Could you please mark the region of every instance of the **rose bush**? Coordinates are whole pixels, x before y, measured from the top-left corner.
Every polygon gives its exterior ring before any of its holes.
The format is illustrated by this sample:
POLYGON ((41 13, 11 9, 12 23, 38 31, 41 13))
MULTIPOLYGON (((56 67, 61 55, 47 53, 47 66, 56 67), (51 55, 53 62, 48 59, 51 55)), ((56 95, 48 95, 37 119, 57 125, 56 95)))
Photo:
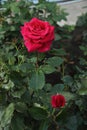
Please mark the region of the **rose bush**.
POLYGON ((29 52, 35 52, 33 51, 41 52, 45 52, 49 50, 50 50, 50 45, 51 47, 52 42, 54 39, 54 26, 51 26, 49 22, 44 21, 40 20, 37 18, 32 18, 32 20, 23 24, 25 25, 22 27, 21 28, 21 32, 24 39, 24 43, 29 52))
MULTIPOLYGON (((73 50, 77 47, 74 42, 71 47, 70 41, 72 37, 72 33, 70 33, 70 26, 60 27, 57 22, 66 19, 66 13, 55 3, 48 2, 45 0, 39 0, 39 4, 35 4, 32 2, 23 0, 19 0, 19 3, 15 0, 8 0, 0 4, 0 130, 35 130, 37 127, 37 130, 85 130, 87 127, 85 127, 87 123, 86 120, 87 105, 86 100, 87 100, 86 93, 87 75, 86 68, 87 70, 86 54, 87 56, 86 46, 79 48, 83 50, 84 57, 80 57, 76 58, 76 55, 73 50), (54 26, 55 28, 55 39, 54 36, 54 26), (26 46, 28 51, 26 51, 25 46, 26 46), (21 34, 20 31, 20 25, 21 27, 21 34), (51 43, 53 39, 53 44, 51 43), (25 45, 27 41, 27 46, 25 45), (38 54, 33 52, 38 52, 38 54), (65 105, 66 101, 68 103, 65 105), (33 20, 33 24, 31 24, 33 20), (39 53, 44 52, 46 53, 39 53)), ((83 44, 87 42, 86 33, 86 29, 83 33, 83 44)), ((78 37, 76 32, 74 35, 78 37)), ((87 21, 85 17, 85 23, 87 21)), ((83 29, 85 27, 80 27, 83 29)), ((78 23, 81 24, 81 21, 78 23)), ((84 19, 83 17, 82 23, 84 19)))

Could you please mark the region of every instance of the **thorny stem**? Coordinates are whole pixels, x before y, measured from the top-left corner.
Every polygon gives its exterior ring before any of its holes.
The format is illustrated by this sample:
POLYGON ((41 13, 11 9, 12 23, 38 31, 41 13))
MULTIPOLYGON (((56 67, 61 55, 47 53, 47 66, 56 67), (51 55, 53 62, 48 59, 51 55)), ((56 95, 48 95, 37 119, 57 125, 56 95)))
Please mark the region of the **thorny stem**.
POLYGON ((53 116, 53 121, 56 126, 56 130, 59 130, 59 126, 56 120, 56 116, 53 116))
POLYGON ((55 108, 53 108, 52 113, 53 116, 55 112, 55 108))
POLYGON ((39 66, 38 64, 39 58, 39 53, 37 51, 36 54, 37 58, 36 63, 36 70, 39 66))
POLYGON ((61 109, 59 113, 58 111, 58 114, 55 116, 57 117, 62 113, 63 109, 62 110, 61 109))
POLYGON ((59 130, 59 126, 57 120, 56 122, 56 117, 58 116, 54 115, 56 109, 54 107, 52 112, 51 116, 52 114, 52 119, 56 127, 56 130, 59 130))
POLYGON ((59 112, 58 113, 57 115, 54 115, 55 111, 55 107, 52 112, 53 121, 56 126, 56 130, 59 130, 59 126, 57 121, 56 120, 57 117, 62 113, 63 109, 59 112))
POLYGON ((62 65, 62 75, 64 78, 65 71, 64 62, 62 65))

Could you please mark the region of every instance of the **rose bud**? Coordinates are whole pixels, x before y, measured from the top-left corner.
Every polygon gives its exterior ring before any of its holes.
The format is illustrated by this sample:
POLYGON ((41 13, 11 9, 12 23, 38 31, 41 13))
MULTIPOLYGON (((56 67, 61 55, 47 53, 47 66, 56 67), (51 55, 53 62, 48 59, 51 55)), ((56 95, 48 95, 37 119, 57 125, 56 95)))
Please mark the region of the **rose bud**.
POLYGON ((65 101, 66 103, 65 98, 63 95, 59 94, 55 95, 54 94, 51 98, 51 104, 53 108, 58 108, 66 106, 65 105, 65 101))

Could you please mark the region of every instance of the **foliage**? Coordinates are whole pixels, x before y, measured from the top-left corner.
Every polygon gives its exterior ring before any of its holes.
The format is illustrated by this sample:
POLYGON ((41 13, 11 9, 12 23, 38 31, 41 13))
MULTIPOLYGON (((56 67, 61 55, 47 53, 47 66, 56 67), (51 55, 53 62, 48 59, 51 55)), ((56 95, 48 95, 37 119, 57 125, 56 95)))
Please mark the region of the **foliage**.
MULTIPOLYGON (((62 19, 66 20, 67 13, 54 3, 50 3, 45 1, 41 1, 37 4, 28 1, 22 0, 17 2, 14 0, 9 0, 0 5, 0 130, 34 130, 38 127, 38 130, 58 130, 56 129, 65 130, 80 130, 86 129, 87 122, 86 118, 87 110, 87 102, 86 104, 87 96, 87 59, 86 61, 87 55, 87 28, 86 26, 83 32, 83 37, 81 41, 82 45, 78 45, 77 49, 81 51, 81 55, 77 56, 77 54, 73 52, 73 47, 75 50, 76 46, 71 45, 70 41, 73 37, 71 33, 67 27, 60 27, 57 23, 57 21, 61 21, 62 19), (55 26, 55 39, 49 52, 39 54, 37 60, 37 53, 29 53, 25 48, 23 43, 23 39, 20 33, 20 28, 24 23, 24 22, 28 21, 32 19, 32 17, 36 17, 47 21, 51 24, 55 26), (66 107, 54 110, 53 110, 50 102, 51 96, 58 93, 64 95, 66 99, 66 107), (69 39, 69 43, 65 43, 65 39, 69 39), (38 66, 36 65, 38 60, 38 66)), ((84 19, 87 19, 87 15, 85 14, 82 22, 83 24, 79 24, 80 29, 82 25, 84 26, 84 19)), ((82 18, 78 19, 76 27, 77 27, 80 22, 82 18)))

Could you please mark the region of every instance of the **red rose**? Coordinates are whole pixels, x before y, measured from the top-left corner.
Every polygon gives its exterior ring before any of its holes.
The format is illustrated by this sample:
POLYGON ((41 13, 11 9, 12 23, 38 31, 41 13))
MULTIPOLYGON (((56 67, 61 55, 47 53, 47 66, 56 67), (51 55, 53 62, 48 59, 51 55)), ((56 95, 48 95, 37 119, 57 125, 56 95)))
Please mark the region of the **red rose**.
POLYGON ((29 52, 37 51, 38 52, 45 52, 49 50, 50 50, 50 45, 51 47, 52 42, 54 39, 54 26, 52 26, 48 23, 50 22, 43 21, 36 18, 34 18, 29 22, 24 23, 24 26, 21 27, 21 33, 24 39, 24 43, 29 52))
POLYGON ((51 98, 51 103, 53 108, 59 108, 65 106, 65 101, 66 103, 65 98, 63 95, 59 94, 56 95, 53 95, 51 98))

